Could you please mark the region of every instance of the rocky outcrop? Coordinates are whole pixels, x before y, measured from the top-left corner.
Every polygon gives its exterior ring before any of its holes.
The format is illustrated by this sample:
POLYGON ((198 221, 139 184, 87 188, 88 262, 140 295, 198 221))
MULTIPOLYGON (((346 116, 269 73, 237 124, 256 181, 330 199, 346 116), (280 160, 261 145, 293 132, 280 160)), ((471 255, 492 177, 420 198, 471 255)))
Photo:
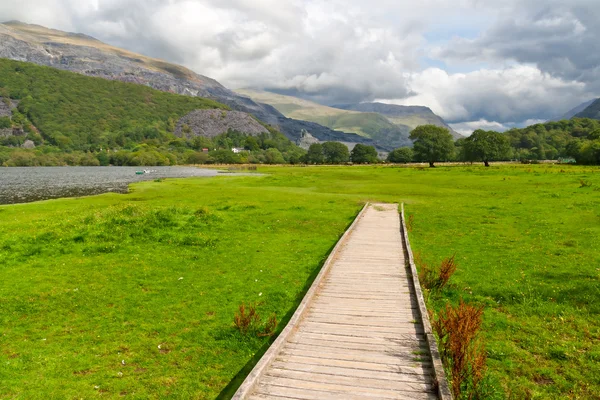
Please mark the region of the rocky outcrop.
POLYGON ((261 133, 268 133, 269 131, 249 114, 237 111, 209 110, 195 110, 180 119, 176 125, 175 135, 179 137, 192 138, 198 136, 213 137, 228 132, 230 129, 250 135, 255 136, 261 133))
POLYGON ((0 97, 0 117, 11 117, 12 115, 12 109, 16 108, 18 106, 18 102, 13 100, 7 99, 3 97, 0 97))
POLYGON ((293 120, 285 117, 273 107, 253 101, 249 98, 241 96, 226 88, 215 80, 195 73, 189 69, 111 46, 85 35, 64 32, 50 29, 41 26, 12 21, 0 25, 0 57, 29 62, 102 78, 146 85, 159 90, 185 95, 206 97, 228 105, 232 110, 250 113, 260 120, 278 129, 294 142, 300 138, 302 130, 306 130, 322 141, 344 141, 378 145, 374 141, 360 136, 332 130, 315 123, 293 120))
POLYGON ((301 138, 296 141, 296 145, 306 150, 313 144, 315 143, 319 143, 320 141, 306 131, 303 131, 302 134, 301 138))

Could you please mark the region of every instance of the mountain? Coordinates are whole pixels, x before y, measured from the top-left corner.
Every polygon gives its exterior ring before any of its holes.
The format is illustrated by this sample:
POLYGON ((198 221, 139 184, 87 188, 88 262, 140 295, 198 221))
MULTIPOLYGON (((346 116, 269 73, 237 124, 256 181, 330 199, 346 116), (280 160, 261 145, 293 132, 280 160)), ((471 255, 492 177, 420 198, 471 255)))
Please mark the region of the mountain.
MULTIPOLYGON (((0 24, 0 57, 43 65, 91 76, 149 86, 158 90, 191 96, 197 96, 212 99, 229 106, 232 110, 246 112, 279 130, 292 140, 298 142, 307 132, 322 142, 331 140, 353 143, 376 144, 373 140, 358 135, 335 131, 312 122, 289 119, 272 107, 264 104, 257 103, 246 97, 241 96, 228 89, 215 80, 198 74, 184 67, 141 55, 109 45, 87 35, 76 33, 70 33, 15 21, 0 24)), ((383 150, 390 149, 379 146, 383 150)))
POLYGON ((560 117, 551 119, 548 121, 555 121, 568 120, 574 117, 578 114, 582 112, 587 108, 594 103, 595 99, 588 101, 581 104, 564 114, 560 117))
POLYGON ((447 128, 455 139, 464 137, 454 130, 440 117, 435 114, 432 110, 427 107, 421 106, 404 106, 381 103, 356 103, 354 104, 348 104, 334 105, 333 107, 341 109, 371 113, 378 113, 384 116, 393 123, 408 126, 411 130, 420 125, 430 124, 442 127, 447 128))
POLYGON ((248 89, 238 89, 237 93, 251 98, 257 102, 269 104, 287 117, 297 120, 307 120, 337 130, 354 133, 374 140, 379 144, 395 148, 413 145, 408 136, 411 129, 409 126, 391 123, 385 116, 375 112, 365 112, 344 110, 323 105, 295 97, 264 91, 248 89))
POLYGON ((600 120, 600 99, 595 99, 597 100, 594 100, 586 107, 580 112, 578 112, 575 116, 575 117, 580 118, 589 118, 593 119, 600 120))

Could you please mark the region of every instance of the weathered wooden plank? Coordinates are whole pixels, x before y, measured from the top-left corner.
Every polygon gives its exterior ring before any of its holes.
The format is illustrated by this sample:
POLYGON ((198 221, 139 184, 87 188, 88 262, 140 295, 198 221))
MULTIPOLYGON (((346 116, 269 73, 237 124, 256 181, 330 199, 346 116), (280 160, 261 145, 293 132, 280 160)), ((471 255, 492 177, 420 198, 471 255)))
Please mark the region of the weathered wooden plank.
POLYGON ((404 333, 413 334, 424 334, 423 326, 413 324, 409 326, 409 325, 394 327, 374 326, 376 325, 368 326, 363 326, 346 323, 333 323, 312 321, 308 318, 303 321, 304 327, 318 331, 328 332, 366 333, 378 333, 385 334, 400 334, 404 333))
POLYGON ((287 378, 292 379, 341 385, 354 386, 364 388, 372 388, 412 392, 434 392, 434 385, 421 382, 413 382, 401 381, 390 379, 383 379, 379 377, 373 378, 351 376, 339 374, 338 371, 330 371, 327 373, 312 371, 302 371, 277 368, 273 367, 267 372, 267 376, 287 378))
POLYGON ((295 371, 301 371, 346 377, 374 379, 422 384, 428 387, 431 385, 431 377, 424 374, 408 374, 351 368, 335 366, 320 365, 299 363, 287 363, 275 360, 272 365, 272 368, 295 371))
POLYGON ((411 339, 404 339, 390 338, 386 339, 382 338, 343 336, 336 334, 324 334, 310 333, 303 331, 299 331, 294 336, 289 339, 289 342, 295 342, 312 341, 327 344, 332 343, 339 344, 339 346, 345 346, 348 348, 352 348, 351 344, 355 344, 358 349, 360 346, 364 346, 387 349, 395 347, 402 348, 408 347, 412 348, 422 346, 426 347, 426 340, 419 341, 414 337, 411 339))
POLYGON ((345 360, 334 358, 314 357, 307 355, 284 354, 280 353, 276 360, 287 363, 301 363, 305 364, 318 365, 359 369, 395 373, 429 376, 433 370, 428 366, 421 365, 421 363, 413 363, 413 365, 405 365, 378 363, 359 361, 345 360))
POLYGON ((427 366, 431 365, 430 360, 425 361, 421 360, 423 356, 416 354, 409 350, 392 350, 377 352, 367 351, 363 351, 359 349, 343 349, 332 347, 318 347, 302 344, 296 344, 288 342, 282 350, 282 354, 287 354, 302 355, 326 358, 332 358, 346 360, 393 364, 411 366, 417 363, 427 366))
POLYGON ((266 377, 263 383, 259 384, 258 393, 289 396, 294 398, 305 399, 316 399, 323 400, 327 399, 336 400, 362 400, 366 398, 407 400, 433 399, 437 398, 431 393, 424 393, 420 394, 413 392, 404 395, 397 392, 385 391, 378 391, 374 394, 373 390, 329 384, 313 383, 287 379, 266 377))

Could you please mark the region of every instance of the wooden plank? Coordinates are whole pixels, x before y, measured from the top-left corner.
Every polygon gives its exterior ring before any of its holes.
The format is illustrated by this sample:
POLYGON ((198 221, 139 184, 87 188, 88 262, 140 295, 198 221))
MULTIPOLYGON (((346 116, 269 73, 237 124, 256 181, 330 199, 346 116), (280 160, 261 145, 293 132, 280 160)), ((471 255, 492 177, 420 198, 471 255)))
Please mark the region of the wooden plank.
POLYGON ((435 395, 429 393, 425 393, 417 398, 412 391, 410 394, 404 395, 397 393, 392 397, 378 395, 376 394, 372 395, 367 391, 362 391, 358 393, 347 391, 337 391, 335 387, 323 385, 313 385, 320 386, 321 389, 304 387, 300 388, 289 386, 283 386, 272 384, 262 384, 258 384, 257 393, 269 395, 284 396, 305 400, 353 400, 376 399, 414 400, 427 399, 425 400, 436 399, 435 395))
POLYGON ((289 343, 282 349, 282 354, 301 355, 326 358, 332 358, 344 360, 360 361, 411 366, 420 365, 430 367, 431 363, 427 355, 427 360, 423 360, 421 355, 415 354, 411 351, 405 349, 374 352, 372 351, 364 351, 360 349, 343 349, 332 347, 317 347, 309 345, 289 343))
POLYGON ((383 351, 391 349, 398 349, 407 348, 412 350, 421 349, 427 349, 427 344, 425 339, 420 341, 414 338, 410 340, 404 339, 393 339, 353 337, 344 336, 332 334, 318 334, 303 332, 299 332, 289 339, 290 343, 309 343, 334 346, 351 349, 353 348, 372 349, 376 351, 383 351))
POLYGON ((429 376, 433 371, 431 367, 420 365, 420 363, 415 363, 412 365, 405 365, 365 362, 363 361, 344 360, 336 358, 313 357, 308 355, 303 355, 285 354, 281 353, 275 360, 291 364, 298 363, 327 366, 351 368, 356 369, 396 373, 429 376))
POLYGON ((274 361, 271 368, 294 371, 301 371, 315 373, 320 373, 330 375, 358 378, 375 379, 421 384, 427 386, 431 385, 431 377, 424 374, 405 374, 393 372, 388 372, 351 368, 335 366, 320 365, 299 363, 287 363, 279 361, 274 361))
POLYGON ((351 376, 340 374, 339 371, 329 371, 329 373, 310 371, 305 371, 291 370, 273 367, 267 372, 267 376, 278 377, 300 380, 324 383, 329 383, 366 388, 374 388, 390 390, 394 390, 411 392, 434 392, 434 385, 422 382, 413 382, 401 381, 393 379, 382 379, 381 377, 371 378, 351 376))
POLYGON ((379 326, 371 325, 373 326, 363 326, 346 323, 337 323, 317 322, 307 319, 303 321, 303 326, 308 329, 312 329, 316 331, 328 332, 365 333, 380 333, 384 335, 384 337, 389 337, 389 334, 424 334, 423 326, 413 324, 409 325, 395 327, 379 326))

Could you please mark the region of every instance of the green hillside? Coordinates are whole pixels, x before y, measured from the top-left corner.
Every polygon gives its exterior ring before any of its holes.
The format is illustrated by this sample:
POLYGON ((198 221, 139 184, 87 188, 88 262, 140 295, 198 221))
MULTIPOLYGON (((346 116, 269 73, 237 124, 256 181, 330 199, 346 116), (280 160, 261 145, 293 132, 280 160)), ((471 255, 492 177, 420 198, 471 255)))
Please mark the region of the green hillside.
POLYGON ((268 104, 274 107, 288 118, 309 121, 340 131, 358 134, 395 147, 409 145, 408 135, 411 130, 409 126, 393 123, 384 116, 377 113, 368 113, 356 111, 350 111, 326 106, 294 97, 277 94, 269 92, 246 89, 241 89, 236 91, 242 95, 249 97, 255 101, 268 104))
POLYGON ((269 132, 253 137, 233 130, 213 138, 199 137, 184 139, 174 136, 177 121, 191 111, 199 109, 217 109, 228 110, 227 106, 211 100, 159 91, 143 85, 101 79, 22 62, 0 59, 0 107, 4 113, 0 117, 0 165, 15 166, 92 165, 160 165, 212 163, 238 163, 242 162, 269 163, 297 162, 304 152, 282 134, 268 127, 269 132), (36 145, 36 149, 20 149, 28 139, 36 145), (239 155, 230 151, 234 146, 248 150, 239 155), (203 154, 202 148, 211 149, 209 155, 203 154))
POLYGON ((191 111, 197 109, 217 108, 226 109, 224 105, 207 99, 182 96, 159 91, 140 85, 83 76, 78 74, 0 58, 0 96, 19 100, 17 119, 25 117, 38 129, 46 142, 64 149, 77 150, 93 150, 103 146, 119 147, 125 144, 127 137, 141 139, 150 137, 160 139, 170 132, 174 121, 191 111))
POLYGON ((581 118, 590 118, 600 120, 600 99, 598 99, 593 102, 581 112, 576 115, 576 117, 581 118))

